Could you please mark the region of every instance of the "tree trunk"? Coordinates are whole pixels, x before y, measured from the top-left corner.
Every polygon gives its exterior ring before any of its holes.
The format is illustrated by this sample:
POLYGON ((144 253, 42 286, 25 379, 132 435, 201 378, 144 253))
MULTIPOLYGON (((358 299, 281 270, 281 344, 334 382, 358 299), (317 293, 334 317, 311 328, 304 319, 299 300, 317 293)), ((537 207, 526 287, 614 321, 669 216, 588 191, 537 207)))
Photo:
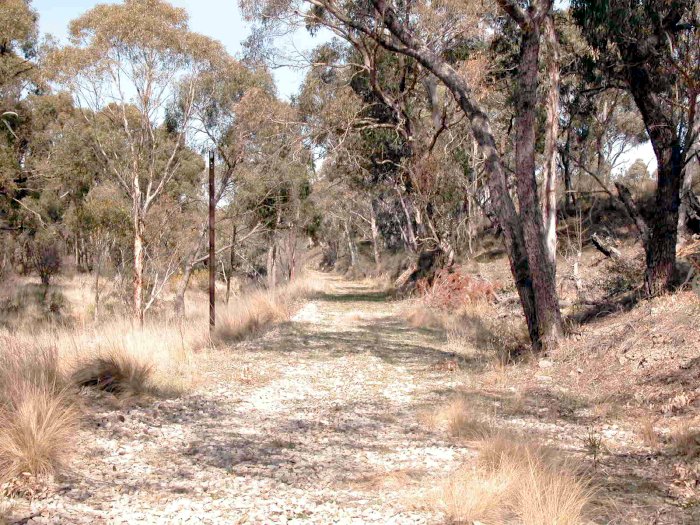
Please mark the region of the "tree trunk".
POLYGON ((74 259, 77 272, 78 271, 80 271, 79 245, 79 234, 76 234, 74 240, 74 259))
POLYGON ((571 132, 569 127, 566 132, 566 142, 564 148, 564 152, 562 157, 564 186, 565 194, 565 209, 567 214, 571 213, 576 206, 576 196, 573 190, 571 171, 571 159, 570 155, 571 151, 571 132))
POLYGON ((689 240, 692 236, 694 232, 688 227, 689 209, 691 205, 693 196, 692 191, 693 182, 700 177, 700 158, 697 157, 700 155, 700 119, 696 114, 692 132, 690 134, 695 140, 688 150, 687 157, 689 159, 684 168, 681 189, 681 202, 679 212, 679 240, 689 240))
POLYGON ((174 301, 174 310, 177 317, 181 318, 185 318, 185 295, 195 266, 191 262, 185 264, 183 271, 183 275, 177 289, 174 301))
POLYGON ((229 274, 226 283, 226 289, 225 302, 228 306, 230 298, 230 290, 231 280, 234 272, 236 256, 235 255, 235 247, 237 232, 237 228, 234 222, 232 230, 232 237, 230 250, 229 255, 229 266, 230 264, 229 274))
POLYGON ((547 104, 546 132, 544 158, 545 165, 544 170, 545 177, 543 211, 544 230, 546 253, 553 270, 556 274, 556 262, 557 240, 556 230, 557 220, 556 194, 557 172, 557 141, 559 130, 559 114, 560 104, 559 89, 560 79, 559 56, 559 46, 551 14, 545 18, 544 27, 545 37, 550 56, 547 65, 549 77, 547 104))
POLYGON ((268 288, 272 290, 276 287, 277 255, 277 248, 275 240, 273 238, 270 245, 268 249, 267 258, 267 262, 266 266, 267 270, 267 280, 268 288))
POLYGON ((374 198, 370 202, 370 224, 372 237, 373 249, 376 271, 379 272, 381 271, 381 261, 379 243, 379 231, 376 218, 376 214, 374 206, 374 198))
POLYGON ((409 245, 408 247, 410 251, 417 252, 418 250, 418 245, 413 224, 413 219, 409 211, 403 195, 401 191, 397 186, 396 190, 398 197, 400 203, 404 214, 406 225, 406 233, 405 235, 409 245))
POLYGON ((646 249, 646 259, 647 267, 645 277, 646 291, 651 297, 672 288, 676 261, 676 249, 680 200, 681 166, 679 145, 675 145, 672 150, 671 158, 663 165, 659 164, 654 220, 649 230, 649 240, 646 249))
POLYGON ((358 259, 357 250, 352 237, 350 229, 346 220, 344 223, 344 228, 347 240, 350 259, 350 267, 355 268, 358 263, 358 259))
POLYGON ((94 285, 94 305, 93 320, 96 325, 99 320, 100 295, 99 284, 99 279, 100 275, 102 254, 101 250, 98 251, 96 263, 94 267, 95 280, 94 285))
POLYGON ((288 281, 291 282, 295 278, 296 264, 296 249, 297 241, 296 232, 293 228, 289 233, 288 246, 289 246, 288 253, 289 251, 288 272, 288 281))
POLYGON ((143 219, 141 218, 140 200, 134 204, 133 224, 134 230, 133 279, 133 312, 134 320, 139 327, 143 327, 144 319, 143 296, 144 251, 144 241, 143 237, 144 231, 143 219))
POLYGON ((663 109, 662 103, 652 91, 651 82, 643 68, 632 68, 630 72, 629 86, 635 102, 641 113, 657 159, 658 176, 652 225, 648 225, 648 237, 645 243, 646 259, 645 286, 648 295, 653 296, 671 289, 675 270, 680 201, 680 192, 683 174, 683 155, 676 129, 669 117, 663 109))
POLYGON ((516 185, 522 221, 523 235, 535 297, 539 333, 545 346, 555 345, 563 334, 563 328, 556 290, 554 268, 549 257, 544 240, 544 228, 537 190, 537 184, 535 176, 535 159, 538 65, 540 33, 538 26, 534 22, 522 30, 521 50, 519 63, 515 126, 516 134, 516 185))

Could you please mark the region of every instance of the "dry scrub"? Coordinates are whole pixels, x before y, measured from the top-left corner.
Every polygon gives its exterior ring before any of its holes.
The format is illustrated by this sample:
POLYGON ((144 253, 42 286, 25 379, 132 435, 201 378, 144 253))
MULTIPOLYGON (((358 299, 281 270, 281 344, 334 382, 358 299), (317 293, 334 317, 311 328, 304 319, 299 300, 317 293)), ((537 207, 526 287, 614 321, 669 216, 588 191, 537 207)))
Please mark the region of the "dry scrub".
POLYGON ((294 304, 301 299, 308 296, 317 291, 308 277, 300 277, 288 285, 276 290, 255 290, 243 296, 237 297, 228 305, 222 306, 217 314, 216 339, 223 342, 232 342, 239 341, 259 333, 274 324, 289 320, 293 311, 294 304))
MULTIPOLYGON (((79 422, 78 397, 81 388, 95 389, 120 398, 179 396, 193 389, 198 380, 195 354, 205 350, 211 345, 205 316, 201 314, 197 318, 186 320, 154 320, 141 329, 135 328, 128 319, 117 319, 105 324, 41 329, 27 325, 13 332, 0 332, 0 485, 20 479, 43 477, 54 474, 65 465, 72 451, 72 445, 79 422)), ((223 340, 240 340, 272 324, 289 319, 294 301, 309 293, 310 287, 305 280, 274 292, 257 291, 245 296, 235 298, 227 308, 222 307, 216 335, 223 340)), ((7 484, 5 490, 15 490, 7 484)), ((206 312, 205 307, 196 310, 206 312)))
POLYGON ((508 363, 516 355, 520 355, 528 345, 524 324, 521 319, 507 315, 492 304, 481 302, 466 305, 455 311, 440 310, 430 306, 422 300, 410 302, 404 316, 409 325, 415 328, 442 331, 447 341, 446 350, 462 356, 467 356, 502 365, 508 363))
POLYGON ((586 522, 586 511, 593 501, 594 491, 590 484, 571 463, 563 460, 551 450, 528 443, 520 436, 500 434, 478 442, 479 454, 477 466, 466 465, 451 475, 436 494, 434 504, 446 514, 451 523, 468 524, 479 522, 491 525, 511 523, 526 525, 578 525, 586 522))

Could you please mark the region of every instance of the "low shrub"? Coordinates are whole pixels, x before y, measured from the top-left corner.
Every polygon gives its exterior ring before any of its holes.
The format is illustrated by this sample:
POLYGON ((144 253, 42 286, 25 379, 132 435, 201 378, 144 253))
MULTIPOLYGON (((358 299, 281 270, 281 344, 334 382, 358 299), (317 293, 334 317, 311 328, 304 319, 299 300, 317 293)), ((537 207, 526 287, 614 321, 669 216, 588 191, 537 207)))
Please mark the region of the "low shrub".
POLYGON ((434 308, 445 309, 453 311, 476 303, 493 301, 496 297, 496 289, 493 283, 482 277, 467 274, 457 270, 440 269, 435 275, 432 284, 424 279, 417 281, 416 289, 427 305, 434 308))

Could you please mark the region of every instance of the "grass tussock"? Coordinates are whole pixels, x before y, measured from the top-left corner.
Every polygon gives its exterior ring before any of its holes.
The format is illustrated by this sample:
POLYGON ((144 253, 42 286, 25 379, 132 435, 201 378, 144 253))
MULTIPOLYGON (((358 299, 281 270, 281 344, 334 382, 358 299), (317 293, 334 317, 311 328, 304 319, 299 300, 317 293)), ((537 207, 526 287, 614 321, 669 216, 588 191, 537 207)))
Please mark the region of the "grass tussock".
POLYGON ((670 442, 672 450, 677 456, 682 456, 688 460, 691 460, 700 457, 700 427, 694 425, 688 422, 685 422, 676 427, 670 434, 670 442))
POLYGON ((55 349, 49 346, 24 344, 6 335, 0 335, 0 435, 0 485, 19 478, 29 479, 51 475, 64 468, 71 454, 71 445, 78 423, 79 415, 73 393, 65 381, 58 365, 58 357, 55 349))
POLYGON ((260 290, 244 297, 236 299, 218 314, 217 319, 216 333, 217 339, 224 341, 239 341, 256 334, 276 323, 288 320, 291 315, 291 310, 285 300, 275 293, 260 290))
POLYGON ((412 302, 405 312, 403 317, 409 325, 414 328, 439 331, 444 333, 447 343, 445 349, 458 355, 469 356, 487 362, 493 362, 498 365, 504 365, 511 362, 515 356, 521 355, 529 345, 525 326, 521 319, 504 315, 492 304, 481 302, 465 305, 455 312, 448 312, 434 308, 422 301, 412 302))
POLYGON ((641 419, 637 432, 645 446, 654 449, 658 448, 660 444, 660 437, 655 427, 658 420, 656 418, 646 417, 641 419))
POLYGON ((409 325, 413 328, 431 330, 445 330, 446 316, 422 304, 415 304, 405 313, 405 318, 409 325))
POLYGON ((594 497, 594 491, 591 485, 571 463, 563 460, 554 452, 546 448, 531 444, 516 436, 496 435, 479 442, 479 458, 475 466, 461 468, 451 475, 437 493, 435 503, 447 516, 451 523, 468 524, 480 522, 492 525, 511 523, 526 525, 576 525, 587 523, 586 515, 594 497))
POLYGON ((425 414, 424 423, 430 428, 443 430, 455 437, 467 440, 481 440, 485 439, 493 433, 493 429, 490 418, 482 412, 481 412, 463 396, 457 396, 442 407, 439 410, 425 414))
POLYGON ((216 329, 215 335, 217 340, 225 342, 232 342, 244 340, 261 332, 275 324, 287 321, 291 318, 296 302, 311 295, 316 291, 310 279, 303 276, 276 290, 256 290, 242 296, 234 298, 229 304, 220 309, 217 316, 216 329))

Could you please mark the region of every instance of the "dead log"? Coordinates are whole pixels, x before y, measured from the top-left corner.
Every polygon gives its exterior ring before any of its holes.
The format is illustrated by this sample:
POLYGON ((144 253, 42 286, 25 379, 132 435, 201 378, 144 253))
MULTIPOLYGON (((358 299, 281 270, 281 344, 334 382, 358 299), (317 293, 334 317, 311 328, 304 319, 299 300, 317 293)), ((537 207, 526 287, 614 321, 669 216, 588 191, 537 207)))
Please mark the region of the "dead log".
POLYGON ((618 195, 624 206, 629 216, 633 221, 641 237, 643 245, 646 246, 649 239, 649 229, 645 221, 639 211, 632 197, 630 190, 625 185, 620 182, 616 182, 615 185, 618 191, 618 195))
POLYGON ((604 239, 595 232, 591 237, 591 241, 594 246, 602 253, 607 257, 611 258, 615 260, 620 259, 621 255, 620 251, 615 248, 610 241, 604 239))
POLYGON ((410 264, 406 271, 403 272, 395 282, 395 288, 400 295, 410 295, 414 290, 418 281, 424 280, 428 286, 432 285, 436 272, 441 269, 449 266, 449 255, 445 253, 442 249, 438 248, 437 249, 421 252, 416 261, 410 264))

